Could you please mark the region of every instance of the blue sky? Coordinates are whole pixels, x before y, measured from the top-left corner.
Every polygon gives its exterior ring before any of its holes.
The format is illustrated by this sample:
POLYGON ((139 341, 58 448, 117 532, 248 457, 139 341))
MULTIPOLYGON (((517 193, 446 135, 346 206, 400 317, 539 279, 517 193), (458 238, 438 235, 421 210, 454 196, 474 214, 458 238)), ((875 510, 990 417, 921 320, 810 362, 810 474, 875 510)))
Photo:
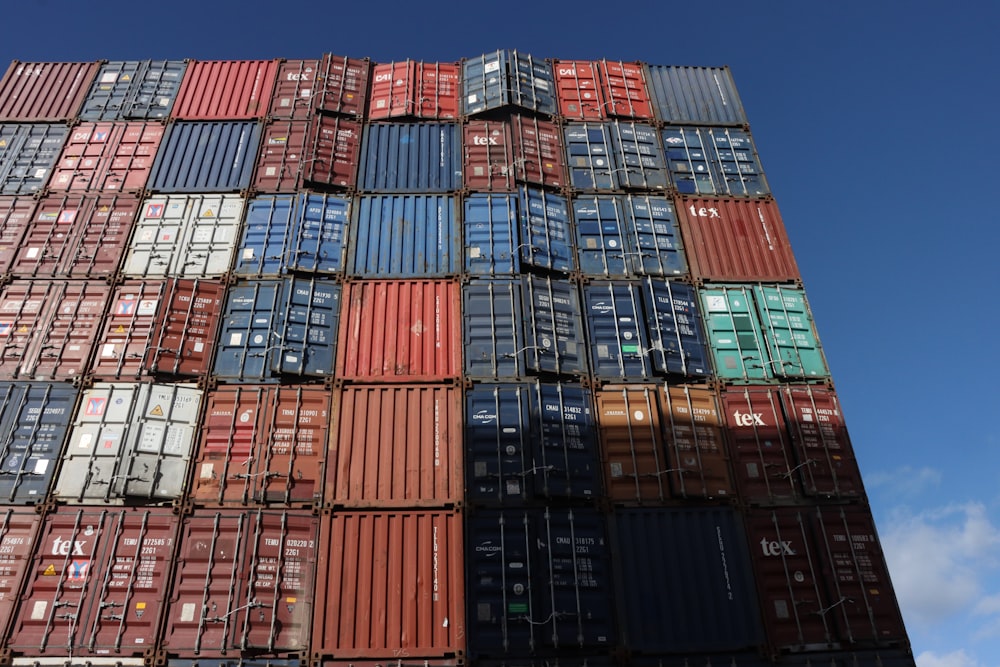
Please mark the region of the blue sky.
POLYGON ((659 64, 732 66, 766 172, 788 229, 857 452, 920 667, 998 667, 1000 658, 1000 412, 997 406, 1000 361, 990 350, 1000 321, 995 293, 1000 285, 998 194, 993 172, 999 169, 1000 137, 994 127, 1000 92, 999 3, 855 0, 685 3, 636 1, 626 3, 416 2, 326 3, 210 0, 157 3, 111 1, 16 0, 0 8, 0 62, 166 58, 220 59, 317 57, 325 51, 382 62, 407 58, 450 61, 500 48, 516 48, 544 58, 640 60, 659 64))

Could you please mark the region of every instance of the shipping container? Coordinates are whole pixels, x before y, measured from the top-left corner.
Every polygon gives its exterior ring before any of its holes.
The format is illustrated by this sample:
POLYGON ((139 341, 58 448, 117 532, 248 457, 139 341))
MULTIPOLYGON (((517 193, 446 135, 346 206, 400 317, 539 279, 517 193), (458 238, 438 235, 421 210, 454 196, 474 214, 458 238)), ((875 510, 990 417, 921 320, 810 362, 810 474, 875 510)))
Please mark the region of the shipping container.
POLYGON ((604 114, 609 117, 626 117, 652 120, 654 118, 652 106, 644 75, 643 63, 600 60, 596 63, 604 98, 604 114))
POLYGON ((314 108, 319 112, 341 114, 360 119, 364 116, 368 93, 371 64, 368 59, 356 59, 339 56, 328 53, 323 56, 318 75, 314 108))
POLYGON ((0 635, 6 639, 8 625, 19 601, 20 593, 35 547, 41 515, 35 510, 12 507, 1 507, 0 512, 0 635))
POLYGON ((282 60, 278 66, 275 85, 267 117, 272 120, 309 120, 313 115, 319 85, 319 60, 309 60, 293 59, 291 60, 282 60))
POLYGON ((515 180, 514 159, 509 123, 501 121, 469 121, 463 125, 464 154, 463 169, 466 189, 480 191, 505 191, 514 189, 515 180))
POLYGON ((374 508, 378 509, 459 506, 464 500, 461 388, 451 385, 393 385, 348 385, 335 394, 333 429, 335 436, 330 444, 325 482, 326 503, 335 507, 374 508))
POLYGON ((648 65, 647 71, 649 86, 658 118, 666 123, 683 124, 744 126, 747 122, 743 106, 736 89, 730 69, 726 67, 699 67, 648 65))
MULTIPOLYGON (((739 651, 735 652, 717 652, 686 654, 658 655, 635 655, 629 661, 630 667, 775 667, 775 663, 757 651, 739 651)), ((813 667, 833 667, 826 664, 818 664, 813 667)), ((875 667, 874 663, 870 666, 866 664, 865 667, 875 667)), ((778 661, 777 665, 785 664, 778 661)), ((861 667, 859 664, 851 667, 861 667)))
POLYGON ((405 654, 407 661, 423 658, 463 658, 466 648, 462 515, 453 511, 430 510, 382 510, 362 512, 336 512, 322 518, 312 625, 312 659, 335 657, 339 659, 398 659, 405 654))
POLYGON ((553 122, 523 115, 511 115, 511 122, 515 175, 517 181, 559 188, 567 185, 567 171, 566 154, 563 149, 562 133, 557 124, 553 122))
POLYGON ((0 336, 5 352, 0 362, 0 376, 12 380, 81 380, 88 369, 91 350, 98 335, 111 289, 104 281, 16 280, 0 289, 0 336))
POLYGON ((319 507, 323 501, 324 472, 330 428, 330 391, 324 388, 298 385, 239 385, 220 387, 207 393, 205 414, 202 419, 191 489, 186 496, 198 506, 221 507, 319 507))
POLYGON ((519 107, 543 114, 552 115, 556 114, 555 83, 551 66, 546 60, 513 50, 499 50, 463 61, 463 99, 462 110, 464 115, 469 116, 486 111, 511 106, 519 107))
POLYGON ((611 656, 599 654, 595 656, 568 656, 562 655, 554 657, 540 658, 526 658, 512 657, 507 659, 487 660, 477 660, 476 664, 485 667, 612 667, 615 663, 611 656))
POLYGON ((601 477, 597 461, 596 423, 593 412, 591 392, 579 385, 535 381, 531 383, 477 384, 466 391, 465 418, 466 495, 469 503, 492 506, 513 506, 563 500, 592 501, 602 497, 601 477))
POLYGON ((261 136, 261 126, 254 122, 177 122, 169 125, 148 180, 149 190, 166 193, 233 192, 244 190, 249 187, 261 136))
POLYGON ((303 168, 307 160, 313 157, 309 135, 309 120, 271 120, 263 126, 260 150, 257 160, 253 184, 254 190, 263 193, 295 193, 301 185, 303 168))
POLYGON ((581 273, 589 277, 627 277, 631 273, 633 254, 628 245, 629 231, 622 199, 615 196, 590 196, 582 195, 572 199, 573 215, 575 224, 579 266, 581 273))
POLYGON ((516 274, 520 272, 519 233, 520 220, 517 208, 518 196, 509 194, 471 193, 464 198, 463 234, 464 244, 464 272, 476 276, 502 276, 516 274))
POLYGON ((791 654, 783 656, 777 664, 781 667, 864 667, 872 666, 877 667, 915 667, 914 657, 908 648, 890 648, 878 650, 842 650, 834 652, 807 652, 799 654, 791 654))
POLYGON ((462 372, 461 329, 459 284, 451 280, 365 281, 349 281, 344 286, 344 312, 341 318, 335 377, 351 380, 373 382, 440 382, 458 378, 462 372))
POLYGON ((581 190, 622 189, 665 190, 667 186, 667 176, 665 160, 655 128, 645 124, 614 120, 607 123, 570 123, 565 126, 564 134, 571 182, 573 187, 581 190))
POLYGON ((770 193, 757 153, 749 133, 741 129, 697 127, 664 128, 662 136, 673 187, 682 195, 722 196, 727 197, 759 197, 770 193))
POLYGON ((702 329, 702 319, 695 289, 687 284, 650 277, 643 282, 643 293, 647 317, 645 321, 649 331, 651 356, 654 369, 661 374, 669 376, 679 375, 688 377, 703 378, 712 374, 709 358, 708 342, 702 329))
POLYGON ((187 61, 152 60, 103 62, 79 113, 79 119, 86 121, 152 120, 168 118, 187 68, 187 61))
POLYGON ((724 434, 725 423, 714 389, 702 386, 675 386, 663 385, 661 389, 661 423, 668 460, 671 490, 674 496, 686 500, 714 499, 729 500, 736 498, 736 491, 730 471, 730 454, 724 434))
POLYGON ((7 274, 9 270, 20 266, 20 261, 15 262, 15 258, 21 249, 21 241, 33 218, 36 206, 37 200, 31 197, 0 197, 0 275, 7 274))
POLYGON ((532 373, 568 375, 578 377, 587 373, 586 358, 587 354, 582 312, 576 282, 528 275, 522 278, 523 284, 522 302, 524 311, 523 325, 525 329, 525 350, 527 354, 527 367, 532 373))
POLYGON ((669 198, 639 194, 628 194, 623 197, 625 216, 628 232, 628 263, 633 274, 655 276, 682 276, 688 274, 688 265, 673 205, 669 198))
POLYGON ((50 190, 60 192, 82 191, 125 192, 138 192, 144 188, 164 132, 164 126, 156 122, 110 122, 106 123, 84 123, 73 127, 53 172, 48 186, 50 190))
MULTIPOLYGON (((18 383, 2 382, 0 386, 0 429, 2 448, 0 455, 0 467, 5 472, 0 479, 0 499, 6 505, 43 504, 48 498, 49 487, 59 461, 78 393, 77 389, 65 383, 18 383)), ((7 617, 0 615, 0 632, 7 617)))
POLYGON ((552 65, 555 77, 560 113, 565 118, 575 120, 600 120, 606 117, 604 90, 599 79, 598 69, 593 62, 576 60, 554 60, 552 65))
POLYGON ((751 381, 767 380, 774 377, 768 355, 759 318, 756 314, 752 286, 732 286, 712 285, 699 290, 706 331, 713 355, 715 372, 719 379, 751 381))
POLYGON ((316 116, 310 123, 307 152, 302 167, 302 178, 305 183, 318 187, 354 188, 357 181, 362 135, 361 124, 350 119, 326 116, 316 116))
POLYGON ((90 662, 89 657, 144 658, 154 654, 177 536, 178 518, 170 509, 90 507, 59 507, 45 517, 26 577, 27 581, 5 645, 16 656, 63 659, 71 654, 80 662, 90 662))
POLYGON ((754 285, 754 295, 769 353, 771 370, 776 377, 798 378, 803 377, 812 379, 829 377, 829 372, 816 334, 812 317, 802 289, 778 285, 754 285))
POLYGON ((110 307, 96 338, 96 351, 88 374, 95 379, 107 381, 137 381, 159 377, 205 377, 210 371, 225 289, 221 281, 167 279, 142 281, 129 280, 117 287, 110 301, 110 307))
POLYGON ((458 63, 427 63, 407 60, 403 62, 375 64, 372 69, 372 82, 368 118, 376 120, 398 117, 411 117, 448 120, 459 118, 459 98, 460 68, 458 63))
POLYGON ((504 657, 547 656, 584 651, 608 650, 616 644, 611 565, 604 518, 594 510, 547 507, 533 510, 479 511, 468 517, 466 559, 468 590, 466 594, 470 651, 477 657, 504 657))
POLYGON ((27 278, 84 278, 92 280, 113 278, 117 274, 139 207, 139 200, 133 197, 111 194, 50 194, 39 200, 29 228, 18 249, 12 272, 15 276, 27 278))
POLYGON ((644 299, 640 283, 623 281, 594 281, 583 285, 583 305, 587 328, 592 376, 600 380, 620 382, 640 382, 649 380, 653 375, 653 367, 647 330, 647 315, 644 311, 644 299))
POLYGON ((71 427, 58 478, 53 486, 53 496, 60 501, 89 504, 117 504, 135 501, 151 503, 179 500, 187 491, 185 482, 199 424, 199 417, 203 392, 190 384, 97 383, 84 390, 71 427))
POLYGON ((609 385, 595 392, 598 430, 604 467, 605 484, 608 498, 618 504, 662 504, 670 498, 670 476, 679 471, 670 466, 664 447, 656 385, 609 385))
POLYGON ((64 124, 0 124, 0 195, 29 195, 42 190, 47 183, 69 132, 69 128, 64 124))
POLYGON ((297 231, 293 250, 289 254, 288 263, 290 270, 319 274, 336 274, 343 271, 344 257, 346 246, 346 232, 352 209, 352 199, 342 196, 313 193, 301 193, 297 201, 296 213, 294 219, 297 231))
POLYGON ((245 199, 238 195, 207 194, 203 195, 159 195, 146 199, 142 204, 122 269, 124 276, 140 278, 220 278, 229 271, 243 218, 245 199))
POLYGON ((615 160, 615 152, 612 142, 610 126, 604 123, 566 123, 564 127, 564 140, 569 176, 569 185, 578 190, 619 189, 619 183, 615 160))
POLYGON ((573 246, 573 232, 566 198, 556 194, 528 187, 521 187, 519 195, 519 212, 521 223, 521 242, 517 247, 520 251, 520 259, 523 264, 562 273, 571 273, 575 267, 575 250, 573 246))
POLYGON ((637 654, 659 654, 703 651, 753 650, 764 643, 747 544, 746 531, 735 510, 728 508, 684 508, 619 509, 613 513, 611 523, 611 551, 614 557, 623 648, 637 654))
POLYGON ((363 136, 359 177, 359 189, 373 192, 449 192, 458 189, 462 183, 460 138, 457 125, 449 123, 385 123, 367 125, 363 136))
POLYGON ((257 658, 303 656, 309 649, 310 624, 314 615, 314 568, 324 549, 318 540, 320 519, 303 510, 259 510, 253 511, 196 509, 183 520, 162 638, 160 645, 168 656, 191 658, 250 656, 257 658))
MULTIPOLYGON (((179 658, 173 658, 166 661, 166 667, 301 667, 302 663, 300 658, 277 659, 266 657, 255 657, 233 656, 232 657, 196 658, 183 659, 179 658)), ((102 667, 100 664, 94 667, 102 667)))
POLYGON ((458 249, 459 237, 456 219, 456 201, 454 197, 441 195, 382 195, 358 197, 350 232, 347 273, 353 276, 372 278, 411 278, 454 275, 458 273, 458 249))
POLYGON ((14 120, 35 122, 44 121, 68 121, 75 117, 86 95, 99 66, 99 62, 23 62, 15 60, 11 62, 4 77, 0 82, 0 121, 14 120))
POLYGON ((466 379, 517 379, 526 376, 526 353, 523 330, 522 285, 519 280, 475 280, 462 286, 462 314, 463 326, 464 374, 466 379))
POLYGON ((189 64, 180 88, 171 116, 182 120, 230 120, 263 118, 268 112, 279 63, 272 60, 201 61, 193 60, 189 64))

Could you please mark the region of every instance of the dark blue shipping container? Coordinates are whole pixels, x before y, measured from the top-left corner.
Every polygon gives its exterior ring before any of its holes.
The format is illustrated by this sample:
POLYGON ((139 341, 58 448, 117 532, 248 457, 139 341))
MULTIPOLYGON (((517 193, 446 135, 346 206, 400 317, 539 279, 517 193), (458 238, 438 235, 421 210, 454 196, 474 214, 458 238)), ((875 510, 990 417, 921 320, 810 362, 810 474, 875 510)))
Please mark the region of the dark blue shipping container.
POLYGON ((515 249, 518 244, 518 224, 517 199, 514 195, 474 193, 466 197, 464 203, 464 267, 466 273, 477 275, 506 275, 518 273, 520 269, 519 256, 515 249))
POLYGON ((282 283, 278 280, 252 282, 242 282, 230 288, 221 321, 220 334, 213 374, 223 381, 234 380, 244 382, 263 381, 271 377, 269 359, 274 350, 280 348, 281 341, 276 334, 278 312, 282 283))
POLYGON ((747 124, 747 119, 730 71, 728 67, 695 67, 648 65, 647 80, 657 116, 662 121, 675 124, 726 125, 742 126, 747 124))
POLYGON ((686 274, 688 269, 673 204, 668 198, 643 195, 625 195, 624 200, 625 214, 629 230, 628 257, 632 273, 637 275, 674 276, 686 274))
POLYGON ((558 195, 530 188, 522 188, 520 194, 521 242, 518 247, 522 264, 567 273, 575 269, 575 251, 573 246, 571 225, 566 198, 558 195))
POLYGON ((597 512, 583 509, 546 509, 531 510, 481 511, 471 515, 467 521, 466 546, 468 631, 470 652, 476 657, 529 656, 553 655, 557 652, 607 649, 615 644, 612 585, 604 521, 597 512))
POLYGON ((701 651, 752 650, 764 642, 745 529, 735 510, 728 508, 685 508, 617 509, 612 517, 611 550, 614 554, 623 648, 634 653, 656 654, 701 651))
POLYGON ((292 216, 296 201, 296 195, 267 195, 254 198, 248 203, 243 232, 241 241, 237 249, 234 273, 242 277, 276 277, 286 272, 288 261, 292 253, 294 230, 292 216))
POLYGON ((558 383, 535 383, 528 384, 477 384, 466 393, 465 447, 467 501, 496 506, 514 506, 555 499, 591 500, 601 496, 602 487, 597 454, 596 432, 590 391, 577 385, 558 383))
POLYGON ((666 190, 668 180, 664 154, 659 142, 656 130, 651 126, 640 123, 614 120, 609 123, 614 150, 614 165, 616 177, 621 188, 637 188, 647 190, 666 190))
POLYGON ((283 280, 284 293, 279 313, 280 348, 275 350, 272 365, 272 371, 286 376, 327 377, 333 374, 339 321, 341 286, 331 281, 320 278, 292 278, 283 280))
POLYGON ((462 286, 462 309, 464 340, 464 365, 466 377, 470 379, 516 379, 526 376, 526 353, 522 328, 523 311, 521 300, 521 282, 513 280, 477 280, 462 286))
POLYGON ((668 166, 674 186, 680 194, 694 194, 744 197, 763 196, 770 192, 750 134, 742 130, 722 128, 689 127, 685 128, 667 128, 662 131, 668 166))
POLYGON ((351 199, 341 196, 310 193, 303 193, 298 196, 295 214, 293 218, 297 225, 294 248, 288 260, 289 268, 296 271, 324 274, 334 274, 342 272, 344 263, 343 257, 346 245, 346 231, 350 217, 351 199))
POLYGON ((450 123, 380 123, 366 125, 363 138, 359 181, 361 190, 373 192, 409 192, 442 193, 460 189, 462 181, 462 157, 458 126, 450 123))
POLYGON ((643 195, 582 195, 573 199, 573 206, 580 271, 587 276, 610 278, 650 275, 681 275, 688 271, 680 239, 673 205, 667 198, 643 195))
POLYGON ((494 52, 466 60, 463 64, 463 114, 468 115, 512 105, 551 115, 556 113, 554 75, 548 61, 510 50, 499 50, 494 52))
POLYGON ((690 377, 703 377, 711 375, 708 345, 694 288, 686 284, 655 278, 647 278, 642 285, 650 337, 650 348, 654 369, 659 373, 667 375, 677 374, 690 377))
POLYGON ((603 189, 607 190, 620 188, 614 161, 614 150, 610 126, 604 123, 568 123, 564 131, 565 146, 571 185, 576 189, 585 190, 603 189))
POLYGON ((458 239, 454 197, 441 195, 382 195, 359 197, 351 232, 348 269, 350 275, 373 278, 410 278, 454 275, 457 271, 457 249, 458 239))
POLYGON ((79 115, 80 119, 94 121, 135 120, 151 120, 167 118, 172 108, 187 66, 187 61, 144 60, 140 61, 110 61, 102 65, 89 91, 79 115))
POLYGON ((249 187, 256 160, 262 127, 253 121, 223 122, 179 121, 169 125, 156 157, 148 182, 151 191, 169 193, 236 192, 249 187))
POLYGON ((577 285, 567 280, 557 280, 535 276, 524 276, 522 280, 525 336, 528 369, 532 372, 579 376, 586 373, 586 346, 577 285))
POLYGON ((603 380, 641 382, 650 379, 654 373, 649 351, 649 342, 646 330, 646 317, 643 311, 643 299, 639 283, 597 281, 584 286, 584 306, 587 323, 592 376, 603 380))
POLYGON ((69 131, 68 125, 58 124, 31 123, 33 124, 0 124, 0 194, 7 195, 30 194, 40 191, 47 183, 52 171, 58 160, 69 131))
POLYGON ((914 659, 911 653, 903 648, 887 648, 879 650, 845 650, 833 652, 811 652, 799 654, 791 654, 783 656, 775 663, 775 667, 915 667, 914 659))
MULTIPOLYGON (((762 657, 758 651, 743 651, 737 652, 682 654, 655 656, 633 655, 629 661, 629 667, 780 667, 784 662, 772 663, 767 657, 762 657)), ((813 667, 833 667, 830 663, 815 664, 813 667)), ((876 667, 876 665, 859 664, 851 667, 876 667)))
POLYGON ((584 196, 573 199, 573 215, 576 227, 579 267, 582 274, 586 276, 609 277, 626 277, 631 273, 632 257, 628 247, 628 225, 622 199, 616 196, 584 196))

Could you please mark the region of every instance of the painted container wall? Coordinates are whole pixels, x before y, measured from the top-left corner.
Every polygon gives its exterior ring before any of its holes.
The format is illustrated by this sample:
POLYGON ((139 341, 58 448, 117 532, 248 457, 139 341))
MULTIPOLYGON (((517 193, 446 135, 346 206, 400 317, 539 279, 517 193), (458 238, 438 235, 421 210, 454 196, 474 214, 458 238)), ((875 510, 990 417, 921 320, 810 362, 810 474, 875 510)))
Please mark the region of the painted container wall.
POLYGON ((767 380, 775 377, 761 325, 756 309, 751 285, 735 286, 711 285, 699 290, 706 331, 712 351, 715 373, 720 378, 732 380, 751 381, 767 380))
POLYGON ((263 118, 268 111, 278 68, 278 61, 251 60, 237 61, 196 61, 190 61, 178 94, 172 113, 173 118, 188 120, 230 120, 263 118))
POLYGON ((662 121, 675 124, 718 125, 745 126, 748 121, 729 67, 701 67, 648 65, 646 72, 657 116, 662 121))
POLYGON ((0 270, 4 273, 11 269, 15 259, 20 250, 20 243, 32 221, 36 206, 37 200, 30 197, 0 197, 0 270))
POLYGON ((63 192, 76 191, 137 192, 144 188, 164 133, 164 125, 154 122, 110 123, 83 123, 73 128, 54 169, 48 186, 50 190, 63 192))
POLYGON ((553 122, 529 116, 514 114, 511 118, 512 137, 514 154, 515 177, 518 181, 557 188, 565 186, 568 182, 567 175, 566 153, 563 149, 562 133, 559 127, 553 122))
POLYGON ((578 261, 581 273, 589 277, 614 277, 623 278, 629 275, 633 257, 628 247, 628 232, 625 212, 621 198, 610 196, 588 196, 584 195, 572 199, 573 215, 577 238, 578 261))
POLYGON ((0 632, 6 637, 8 624, 19 600, 20 591, 34 551, 41 518, 40 514, 31 509, 5 507, 0 512, 0 571, 3 575, 0 579, 0 632))
POLYGON ((644 75, 644 68, 641 62, 624 62, 603 59, 595 62, 598 72, 605 101, 604 112, 607 117, 622 117, 653 120, 653 110, 644 75))
POLYGON ((552 65, 555 76, 556 88, 560 113, 565 118, 575 120, 599 120, 606 117, 604 90, 599 79, 598 67, 592 61, 568 60, 555 60, 552 65))
POLYGON ((822 378, 830 376, 816 333, 803 289, 778 285, 754 285, 754 297, 760 317, 771 360, 772 371, 776 377, 789 377, 822 378))
POLYGON ((462 300, 464 375, 469 379, 487 380, 492 379, 518 379, 526 375, 526 353, 523 329, 522 283, 518 280, 476 280, 462 286, 462 300))
POLYGON ((98 62, 23 62, 14 60, 0 82, 0 121, 26 121, 33 122, 70 120, 75 117, 86 95, 99 66, 98 62))
POLYGON ((307 60, 294 59, 282 60, 278 65, 275 84, 267 116, 273 120, 308 120, 312 117, 319 86, 319 61, 315 59, 307 60))
POLYGON ((358 184, 360 190, 376 192, 448 192, 458 189, 462 181, 460 138, 457 125, 448 123, 386 123, 367 125, 363 136, 358 184))
POLYGON ((512 147, 512 139, 508 123, 501 121, 468 121, 463 126, 463 171, 466 188, 479 191, 513 190, 515 182, 515 165, 512 147))
POLYGON ((573 246, 573 234, 567 199, 563 196, 533 188, 523 187, 519 193, 519 210, 521 234, 520 253, 520 263, 562 273, 570 273, 575 267, 575 258, 576 252, 573 246))
POLYGON ((525 346, 527 367, 532 373, 565 375, 578 377, 587 373, 587 354, 582 312, 577 285, 570 281, 527 275, 522 278, 523 283, 522 302, 524 310, 525 346))
POLYGON ((624 196, 625 220, 630 221, 629 248, 632 273, 638 275, 661 276, 683 276, 688 274, 688 264, 672 200, 663 197, 640 194, 629 194, 624 196))
POLYGON ((320 112, 334 114, 342 114, 350 117, 361 118, 365 113, 368 94, 371 65, 369 59, 355 59, 327 53, 322 58, 317 78, 317 88, 314 96, 314 109, 320 112))
POLYGON ((659 143, 656 130, 645 124, 614 120, 607 123, 569 123, 565 125, 564 136, 572 187, 583 190, 623 189, 666 190, 668 180, 664 155, 659 143))
POLYGON ((304 162, 312 156, 309 136, 309 122, 305 120, 287 120, 281 119, 267 122, 263 127, 261 144, 254 174, 253 187, 258 191, 264 193, 294 193, 301 185, 304 162))
POLYGON ((661 131, 672 183, 679 194, 690 195, 736 197, 757 197, 766 195, 770 192, 755 148, 749 133, 741 129, 698 127, 671 127, 661 131))
POLYGON ((640 283, 631 282, 593 281, 583 286, 583 305, 587 328, 591 375, 601 380, 621 382, 641 382, 651 378, 654 370, 651 357, 643 295, 640 283))
POLYGON ((466 115, 473 115, 486 111, 511 106, 519 107, 549 115, 556 114, 555 83, 551 66, 546 60, 513 50, 499 50, 462 61, 462 112, 466 115))
POLYGON ((39 191, 46 185, 56 164, 64 143, 69 133, 69 128, 64 124, 0 124, 0 195, 29 195, 39 191))
POLYGON ((153 60, 109 61, 101 65, 79 112, 79 119, 87 121, 155 120, 168 118, 187 68, 187 61, 153 60))
POLYGON ((650 353, 654 369, 660 374, 671 376, 679 375, 691 378, 702 378, 712 375, 708 342, 702 327, 702 318, 695 289, 687 284, 649 277, 642 283, 646 317, 645 321, 649 331, 650 353))
POLYGON ((294 270, 321 275, 337 274, 343 271, 347 229, 354 199, 338 195, 314 193, 300 193, 294 218, 297 228, 294 251, 289 256, 289 267, 294 270))
POLYGON ((368 116, 372 121, 398 117, 412 117, 445 120, 459 118, 459 89, 461 72, 459 63, 429 63, 406 60, 407 61, 372 65, 371 81, 372 79, 368 116))
POLYGON ((660 411, 656 385, 610 385, 595 391, 598 429, 607 495, 614 503, 627 505, 662 504, 670 498, 670 476, 675 473, 670 467, 663 444, 663 436, 660 420, 660 411))
POLYGON ((351 188, 356 187, 362 138, 362 128, 360 123, 347 118, 316 115, 310 122, 306 156, 301 166, 303 182, 318 187, 351 188))
POLYGON ((335 507, 400 508, 459 506, 464 500, 461 389, 454 385, 350 385, 337 392, 333 429, 335 436, 331 442, 324 488, 327 504, 335 507))
POLYGON ((168 127, 148 181, 149 190, 166 193, 237 192, 249 187, 261 136, 261 127, 257 122, 176 122, 168 127))
POLYGON ((504 276, 518 273, 520 268, 519 236, 520 218, 518 210, 518 196, 509 194, 472 193, 463 198, 464 273, 476 276, 504 276))
POLYGON ((725 437, 726 425, 715 391, 709 387, 692 385, 676 386, 663 385, 661 389, 661 424, 669 465, 671 490, 674 497, 686 500, 736 499, 736 490, 730 470, 730 451, 725 437))
MULTIPOLYGON (((0 499, 6 505, 27 505, 43 503, 47 499, 50 484, 59 462, 71 417, 79 391, 74 386, 62 383, 20 383, 2 382, 0 386, 0 428, 2 447, 0 464, 5 473, 0 479, 0 499)), ((5 622, 5 618, 0 618, 0 630, 5 622)), ((6 597, 7 604, 11 604, 11 597, 6 597)))
POLYGON ((456 200, 453 196, 417 195, 384 195, 358 197, 352 227, 347 272, 354 276, 373 278, 409 278, 454 275, 458 273, 458 231, 456 219, 456 200))

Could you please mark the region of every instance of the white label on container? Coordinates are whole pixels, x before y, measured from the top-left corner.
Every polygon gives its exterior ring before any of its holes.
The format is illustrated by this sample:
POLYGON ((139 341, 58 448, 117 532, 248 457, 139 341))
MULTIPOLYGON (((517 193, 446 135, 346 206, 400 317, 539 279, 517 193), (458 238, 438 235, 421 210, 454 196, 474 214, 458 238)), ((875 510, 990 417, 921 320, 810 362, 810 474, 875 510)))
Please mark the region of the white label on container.
POLYGON ((78 447, 83 448, 87 448, 91 447, 93 440, 93 435, 89 433, 81 434, 78 447))
POLYGON ((101 353, 103 357, 116 357, 116 346, 113 344, 105 344, 102 349, 102 353, 101 353))
POLYGON ((113 72, 107 72, 101 76, 101 83, 113 83, 117 81, 117 74, 113 72))
POLYGON ((35 178, 42 178, 46 177, 47 169, 41 168, 43 169, 37 169, 34 174, 35 178))
POLYGON ((204 343, 201 341, 196 341, 193 346, 193 351, 198 353, 203 352, 204 348, 204 343))
POLYGON ((200 473, 200 479, 212 479, 214 471, 214 463, 204 463, 201 468, 200 473))
POLYGON ((644 420, 645 416, 644 412, 640 410, 636 410, 633 415, 635 420, 635 421, 640 422, 644 420))
POLYGON ((35 462, 34 474, 41 475, 45 474, 49 463, 48 459, 40 459, 35 462))
POLYGON ((475 94, 470 94, 467 99, 469 104, 473 104, 477 102, 477 95, 475 94))
POLYGON ((184 603, 182 607, 181 617, 180 618, 181 622, 193 622, 195 619, 195 613, 196 605, 193 603, 184 603))
POLYGON ((610 467, 611 474, 612 478, 619 478, 623 476, 623 470, 622 466, 620 462, 611 462, 610 467))
POLYGON ((481 256, 481 249, 478 247, 472 247, 469 251, 470 258, 477 259, 481 256))
POLYGON ((242 345, 243 337, 242 333, 237 332, 230 335, 230 345, 242 345))
POLYGON ((707 296, 706 301, 709 310, 714 311, 727 311, 725 298, 721 296, 707 296))
POLYGON ((253 248, 246 248, 243 252, 243 260, 252 260, 254 257, 254 252, 253 248))
POLYGON ((35 602, 32 608, 31 617, 32 620, 42 620, 46 619, 47 601, 40 600, 35 602))
POLYGON ((499 61, 490 62, 485 64, 484 68, 484 72, 494 72, 499 70, 499 65, 500 65, 499 61))
POLYGON ((26 255, 27 258, 32 259, 37 258, 39 254, 39 248, 32 247, 27 250, 26 255))
POLYGON ((152 316, 156 314, 158 300, 140 300, 137 311, 137 315, 142 316, 152 316))
POLYGON ((297 356, 293 355, 286 355, 285 359, 288 363, 292 363, 293 364, 298 363, 298 359, 297 356))

